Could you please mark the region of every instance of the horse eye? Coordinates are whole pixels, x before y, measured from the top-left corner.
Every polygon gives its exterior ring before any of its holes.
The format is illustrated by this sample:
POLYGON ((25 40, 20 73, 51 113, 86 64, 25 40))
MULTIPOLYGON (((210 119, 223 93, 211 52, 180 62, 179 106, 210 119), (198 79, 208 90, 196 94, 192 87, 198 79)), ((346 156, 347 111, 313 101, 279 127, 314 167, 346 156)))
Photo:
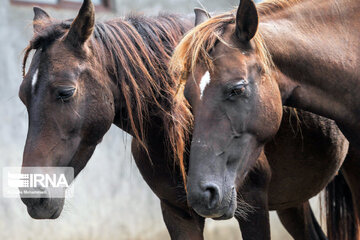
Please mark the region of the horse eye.
POLYGON ((60 99, 64 101, 67 100, 72 97, 75 91, 75 88, 71 87, 67 88, 59 89, 58 94, 57 99, 60 99))
POLYGON ((240 87, 233 88, 229 94, 229 97, 237 96, 240 95, 245 92, 245 86, 238 86, 240 87))
POLYGON ((246 86, 248 83, 248 81, 243 79, 236 84, 229 87, 227 93, 227 98, 228 100, 232 100, 235 97, 241 95, 245 92, 246 88, 246 86))
POLYGON ((227 100, 235 100, 236 97, 243 95, 243 93, 244 93, 246 89, 246 85, 242 84, 239 84, 234 86, 230 89, 229 90, 227 94, 227 100))

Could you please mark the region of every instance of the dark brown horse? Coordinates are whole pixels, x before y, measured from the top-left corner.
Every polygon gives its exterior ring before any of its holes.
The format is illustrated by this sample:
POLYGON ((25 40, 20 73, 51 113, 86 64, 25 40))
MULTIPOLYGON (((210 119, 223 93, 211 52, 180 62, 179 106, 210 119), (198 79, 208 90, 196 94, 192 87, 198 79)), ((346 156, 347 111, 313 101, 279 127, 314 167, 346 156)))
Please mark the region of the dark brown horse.
MULTIPOLYGON (((160 199, 165 223, 173 239, 201 239, 204 225, 204 218, 199 216, 188 207, 182 178, 186 169, 177 167, 176 162, 182 167, 182 156, 191 124, 191 115, 185 102, 179 99, 173 104, 177 89, 177 80, 168 73, 167 67, 171 52, 182 36, 194 24, 189 19, 171 15, 162 15, 152 18, 140 16, 131 16, 125 19, 118 19, 103 23, 95 23, 95 14, 91 1, 85 0, 75 21, 60 21, 52 18, 41 9, 35 7, 34 35, 26 52, 24 60, 24 70, 29 51, 35 51, 31 64, 24 78, 19 94, 29 112, 29 129, 24 153, 23 166, 73 166, 76 176, 84 168, 95 148, 112 123, 131 134, 134 138, 132 145, 132 151, 136 162, 145 180, 160 199)), ((35 218, 55 218, 60 215, 64 199, 45 198, 43 199, 22 199, 27 206, 29 214, 35 218)), ((306 216, 311 218, 311 210, 307 208, 306 216)))
MULTIPOLYGON (((301 148, 309 144, 304 150, 309 150, 314 147, 313 152, 327 151, 316 137, 326 137, 332 142, 339 138, 343 139, 334 122, 300 111, 305 127, 304 140, 292 146, 291 137, 287 133, 292 132, 284 119, 275 141, 266 145, 265 150, 268 161, 264 161, 264 145, 277 133, 283 111, 278 82, 288 82, 293 81, 273 65, 272 59, 262 37, 262 30, 257 35, 258 17, 255 5, 252 1, 242 0, 235 16, 231 13, 213 18, 201 24, 190 32, 179 45, 173 56, 173 65, 176 71, 181 71, 185 87, 185 94, 193 107, 195 126, 191 148, 188 184, 188 199, 191 206, 202 216, 226 218, 231 217, 235 211, 236 187, 242 195, 245 190, 245 200, 266 211, 267 203, 270 209, 277 209, 281 218, 295 238, 308 239, 295 223, 300 221, 291 221, 291 215, 300 214, 304 210, 295 206, 307 200, 301 198, 313 190, 320 191, 320 186, 331 179, 330 175, 324 174, 328 170, 329 158, 324 156, 315 161, 316 157, 302 154, 301 148), (266 179, 266 172, 272 172, 273 176, 266 179), (283 147, 276 155, 277 147, 283 147), (321 131, 313 135, 319 127, 321 131), (308 157, 307 161, 301 158, 308 157), (281 146, 279 139, 283 141, 281 146)), ((244 228, 243 236, 249 239, 263 239, 269 236, 267 223, 264 219, 265 211, 256 213, 251 215, 250 221, 243 221, 244 228)), ((259 5, 264 15, 283 9, 287 2, 277 1, 271 4, 267 2, 259 5)), ((356 186, 356 174, 350 179, 348 172, 354 173, 350 166, 356 162, 356 154, 350 154, 344 169, 350 187, 356 186)), ((346 228, 338 230, 344 235, 332 235, 332 228, 328 228, 331 239, 350 239, 355 234, 346 228)), ((352 188, 356 200, 357 190, 352 188)), ((280 40, 277 47, 282 47, 280 40)), ((354 201, 356 208, 358 201, 354 201)), ((286 120, 289 115, 284 115, 286 120)))
MULTIPOLYGON (((184 101, 178 115, 170 115, 173 97, 176 92, 176 80, 167 72, 167 64, 173 49, 185 32, 193 25, 193 21, 174 15, 161 15, 157 17, 131 16, 102 23, 95 23, 94 7, 91 1, 84 1, 76 20, 61 21, 51 18, 45 11, 34 7, 34 35, 25 53, 24 62, 24 79, 20 87, 19 96, 27 108, 29 115, 29 127, 23 159, 23 166, 70 166, 74 168, 76 177, 85 166, 96 146, 113 123, 129 133, 133 136, 133 152, 140 169, 146 172, 145 177, 150 182, 159 182, 163 185, 151 185, 161 199, 167 200, 163 207, 177 200, 182 194, 176 194, 178 185, 182 186, 181 174, 174 171, 174 162, 182 160, 184 139, 191 116, 184 101), (25 64, 31 50, 35 51, 29 69, 25 75, 25 64), (172 200, 167 196, 174 192, 172 200)), ((29 213, 33 218, 57 218, 61 212, 64 201, 59 198, 29 199, 23 198, 29 213)), ((183 202, 186 210, 186 197, 183 202)))

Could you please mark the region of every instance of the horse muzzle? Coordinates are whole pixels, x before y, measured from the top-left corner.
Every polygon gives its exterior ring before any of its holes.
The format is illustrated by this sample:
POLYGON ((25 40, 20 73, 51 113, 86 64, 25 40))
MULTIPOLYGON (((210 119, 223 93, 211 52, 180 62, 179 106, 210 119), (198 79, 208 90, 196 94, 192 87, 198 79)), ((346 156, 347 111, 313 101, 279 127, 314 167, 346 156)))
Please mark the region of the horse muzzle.
POLYGON ((30 198, 24 197, 20 195, 21 197, 22 202, 26 205, 28 213, 32 218, 37 219, 55 219, 59 217, 62 211, 64 204, 64 198, 52 198, 48 195, 44 194, 41 194, 43 195, 36 198, 30 198))
POLYGON ((215 220, 224 220, 229 219, 233 217, 236 209, 236 192, 233 187, 226 195, 222 194, 221 189, 214 183, 208 183, 196 191, 190 191, 188 194, 188 202, 191 207, 201 216, 208 218, 212 218, 215 220))

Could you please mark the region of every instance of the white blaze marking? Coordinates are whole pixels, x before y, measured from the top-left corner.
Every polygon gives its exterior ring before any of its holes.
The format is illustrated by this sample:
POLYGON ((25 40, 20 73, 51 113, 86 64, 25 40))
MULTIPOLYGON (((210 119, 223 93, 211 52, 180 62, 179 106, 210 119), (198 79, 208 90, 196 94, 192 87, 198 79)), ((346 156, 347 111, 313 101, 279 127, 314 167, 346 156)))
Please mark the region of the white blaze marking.
POLYGON ((210 80, 210 72, 209 74, 208 70, 202 78, 200 84, 200 99, 202 99, 203 94, 206 87, 210 82, 211 78, 210 80))
POLYGON ((38 78, 38 70, 37 68, 33 76, 32 81, 32 87, 34 88, 37 82, 38 78))

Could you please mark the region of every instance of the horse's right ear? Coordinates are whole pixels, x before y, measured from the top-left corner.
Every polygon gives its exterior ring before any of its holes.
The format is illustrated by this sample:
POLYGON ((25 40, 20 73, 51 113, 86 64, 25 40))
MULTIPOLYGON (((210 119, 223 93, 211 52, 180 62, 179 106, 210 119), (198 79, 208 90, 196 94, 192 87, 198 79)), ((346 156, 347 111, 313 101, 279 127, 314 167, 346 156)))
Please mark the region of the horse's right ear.
POLYGON ((51 18, 50 17, 48 13, 46 13, 46 11, 38 7, 33 7, 34 14, 33 23, 33 28, 35 33, 40 31, 42 27, 42 26, 45 22, 49 22, 51 18))
POLYGON ((92 34, 94 30, 95 20, 95 9, 93 3, 89 0, 84 0, 84 1, 81 7, 77 16, 72 23, 65 40, 69 42, 74 46, 77 47, 81 46, 89 39, 92 34))
POLYGON ((196 26, 202 23, 211 18, 210 14, 205 10, 203 9, 198 8, 194 8, 195 18, 195 26, 196 26))
POLYGON ((255 35, 257 31, 259 19, 258 20, 258 15, 255 3, 251 0, 241 0, 237 11, 236 20, 236 26, 235 33, 238 38, 242 41, 250 41, 255 35))

